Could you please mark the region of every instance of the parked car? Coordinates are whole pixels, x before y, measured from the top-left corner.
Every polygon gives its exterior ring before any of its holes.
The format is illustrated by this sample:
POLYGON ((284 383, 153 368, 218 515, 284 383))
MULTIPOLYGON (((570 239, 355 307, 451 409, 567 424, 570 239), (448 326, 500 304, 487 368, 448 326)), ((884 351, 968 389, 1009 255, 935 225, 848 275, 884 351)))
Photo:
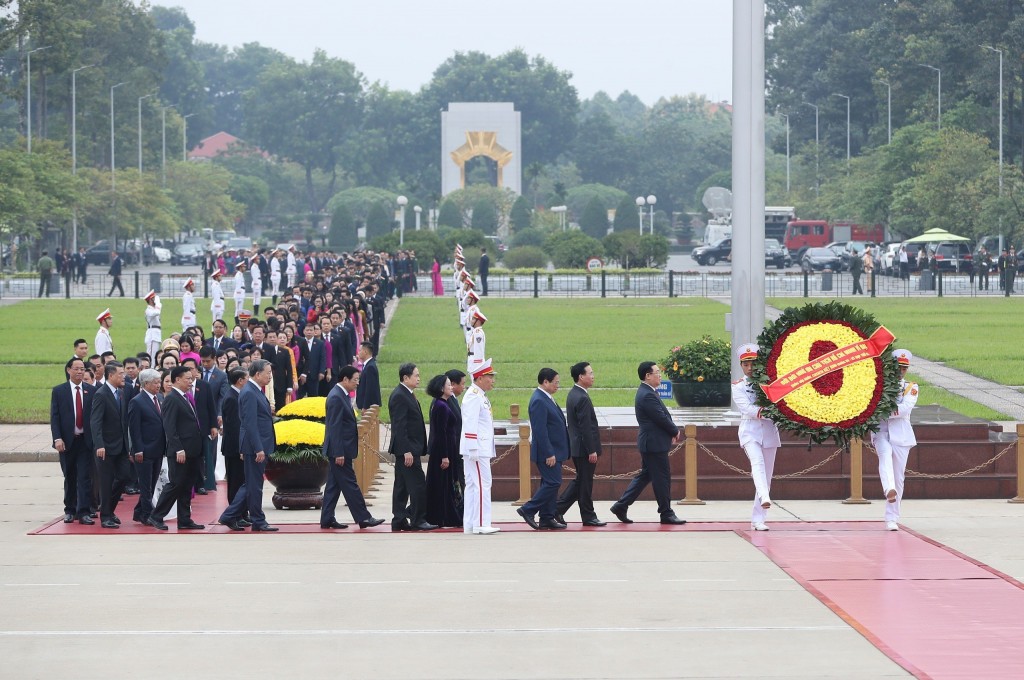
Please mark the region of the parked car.
MULTIPOLYGON (((105 240, 101 240, 86 251, 86 255, 87 263, 93 265, 101 265, 110 264, 111 260, 111 245, 109 241, 105 240)), ((137 250, 133 250, 129 248, 122 248, 120 253, 125 264, 138 264, 140 254, 137 250)))
POLYGON ((170 263, 172 255, 171 250, 155 243, 143 246, 142 253, 143 264, 147 266, 153 263, 170 263))
POLYGON ((253 246, 252 238, 235 236, 227 240, 223 247, 227 250, 233 250, 237 251, 244 250, 251 250, 253 246))
POLYGON ((801 263, 801 267, 802 271, 807 272, 830 270, 831 271, 840 271, 842 266, 842 258, 837 254, 833 248, 825 247, 819 248, 808 248, 804 253, 801 263))
POLYGON ((175 248, 171 257, 171 265, 185 265, 200 264, 205 254, 204 248, 201 244, 191 243, 181 243, 175 248))
POLYGON ((792 260, 788 251, 774 238, 765 238, 765 266, 774 265, 780 270, 792 264, 792 260))
POLYGON ((956 272, 973 274, 973 256, 970 245, 965 242, 939 242, 930 247, 931 255, 934 259, 935 269, 944 272, 956 272))
POLYGON ((715 265, 718 261, 728 259, 731 254, 731 238, 727 238, 710 245, 704 245, 694 248, 691 252, 691 257, 700 265, 715 265))

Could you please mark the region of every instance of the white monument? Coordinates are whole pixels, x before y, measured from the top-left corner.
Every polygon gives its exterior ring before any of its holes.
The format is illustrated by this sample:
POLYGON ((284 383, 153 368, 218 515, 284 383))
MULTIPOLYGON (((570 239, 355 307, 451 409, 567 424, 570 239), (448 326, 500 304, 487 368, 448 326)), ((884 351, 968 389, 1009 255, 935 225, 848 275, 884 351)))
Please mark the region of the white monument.
POLYGON ((448 111, 441 111, 442 139, 441 157, 442 179, 442 196, 465 186, 466 162, 478 156, 484 156, 493 160, 497 167, 497 187, 505 187, 521 195, 522 158, 521 153, 521 116, 512 103, 475 103, 453 102, 448 104, 448 111))

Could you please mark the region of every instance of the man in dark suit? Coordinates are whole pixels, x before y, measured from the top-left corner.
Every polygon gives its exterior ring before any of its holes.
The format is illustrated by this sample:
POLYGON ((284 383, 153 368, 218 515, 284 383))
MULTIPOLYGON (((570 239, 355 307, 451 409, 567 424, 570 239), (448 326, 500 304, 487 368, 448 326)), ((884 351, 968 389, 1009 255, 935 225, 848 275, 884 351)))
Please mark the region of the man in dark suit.
POLYGON ((99 479, 101 510, 100 515, 102 528, 119 529, 120 522, 115 513, 117 505, 129 479, 127 416, 127 404, 122 392, 124 381, 124 369, 122 363, 111 360, 104 366, 105 385, 99 388, 93 397, 90 428, 93 447, 99 463, 99 479))
POLYGON ((191 493, 201 473, 203 443, 206 438, 195 409, 189 399, 194 378, 192 367, 182 365, 171 369, 172 389, 168 391, 162 404, 162 413, 166 444, 166 452, 168 463, 169 483, 164 486, 160 496, 146 524, 163 531, 168 529, 163 520, 173 504, 177 504, 178 530, 202 530, 205 526, 194 522, 191 517, 191 493))
POLYGON ((458 369, 451 369, 445 373, 452 386, 452 394, 446 401, 456 416, 460 429, 461 436, 462 413, 459 399, 466 387, 465 383, 466 373, 458 369))
POLYGON ((639 496, 649 482, 653 487, 662 524, 685 524, 685 520, 678 518, 671 507, 671 474, 668 452, 672 444, 678 441, 679 431, 672 421, 670 414, 656 391, 661 382, 661 371, 654 362, 646 361, 638 366, 638 375, 642 382, 635 397, 635 414, 639 426, 638 447, 642 461, 642 468, 617 502, 611 506, 611 512, 623 523, 632 523, 627 514, 628 508, 639 496))
POLYGON ((488 292, 489 258, 485 247, 481 249, 481 255, 478 267, 478 273, 482 288, 481 292, 482 296, 487 296, 488 292))
POLYGON ((358 455, 358 430, 349 394, 358 387, 360 376, 359 370, 350 365, 340 368, 339 381, 329 392, 326 402, 326 427, 323 453, 331 462, 329 475, 325 489, 320 521, 321 529, 339 529, 348 527, 336 521, 336 505, 342 494, 355 522, 363 529, 383 524, 384 519, 374 518, 367 509, 354 472, 353 461, 358 455))
POLYGON ((152 369, 146 369, 139 374, 140 392, 128 403, 128 429, 131 454, 138 473, 139 497, 134 509, 133 520, 145 524, 153 510, 153 498, 155 486, 161 469, 161 463, 166 450, 166 442, 161 411, 157 397, 160 390, 162 378, 160 372, 152 369))
POLYGON ((276 441, 269 401, 263 391, 272 379, 272 366, 266 359, 257 359, 249 367, 249 382, 245 384, 239 395, 240 445, 244 468, 244 483, 229 506, 224 510, 218 521, 236 531, 244 530, 244 526, 238 523, 247 510, 253 531, 278 531, 277 527, 269 526, 262 508, 264 474, 267 458, 276 449, 276 441))
POLYGON ((427 439, 422 410, 414 392, 420 381, 419 369, 413 363, 404 363, 399 368, 400 384, 395 387, 389 398, 389 411, 391 419, 391 440, 389 450, 395 457, 395 477, 392 502, 393 516, 391 527, 393 531, 424 531, 436 529, 436 525, 426 522, 426 483, 421 460, 427 452, 427 439))
POLYGON ((65 364, 68 380, 53 388, 51 395, 50 422, 53 447, 58 453, 64 480, 64 523, 72 523, 76 518, 83 524, 95 524, 90 515, 92 493, 92 470, 94 466, 91 444, 90 422, 94 387, 84 383, 85 369, 84 359, 74 357, 65 364))
POLYGON ((116 251, 111 253, 112 262, 107 275, 112 276, 112 285, 108 297, 112 296, 115 289, 120 290, 120 296, 124 298, 124 290, 120 278, 122 274, 123 260, 116 251))
POLYGON ((559 386, 559 376, 552 368, 542 368, 538 374, 538 387, 531 397, 528 409, 532 436, 531 449, 531 459, 537 466, 541 479, 540 486, 530 500, 517 509, 517 513, 534 529, 565 529, 566 525, 556 519, 557 509, 557 494, 562 481, 562 464, 569 456, 569 439, 565 417, 553 397, 559 386), (540 513, 540 523, 534 516, 540 513))
POLYGON ((356 407, 363 410, 373 405, 378 405, 382 404, 378 367, 374 355, 373 347, 371 343, 364 341, 360 346, 358 353, 358 359, 364 363, 356 395, 356 407))
POLYGON ((287 336, 271 328, 266 331, 267 344, 277 346, 272 359, 266 355, 263 356, 272 362, 272 369, 274 389, 274 402, 278 410, 286 404, 288 392, 293 386, 295 380, 292 369, 292 355, 291 350, 287 345, 287 336))
MULTIPOLYGON (((238 407, 238 395, 248 380, 248 374, 246 370, 239 368, 234 368, 228 373, 229 391, 222 403, 222 416, 223 428, 221 447, 221 452, 225 460, 225 477, 227 489, 227 497, 229 505, 234 499, 238 491, 244 482, 244 469, 240 449, 240 421, 238 407)), ((248 525, 247 520, 239 520, 244 522, 248 525)))
POLYGON ((309 396, 318 396, 319 383, 323 378, 326 371, 326 365, 325 346, 322 340, 314 337, 314 329, 312 323, 308 323, 303 330, 304 338, 298 342, 299 354, 296 364, 296 369, 299 375, 299 393, 298 398, 309 396))
POLYGON ((601 450, 601 443, 596 413, 588 392, 594 381, 593 369, 588 362, 579 362, 571 367, 571 374, 575 384, 568 394, 566 402, 566 413, 571 457, 576 470, 576 477, 566 487, 558 499, 557 508, 558 519, 563 522, 562 516, 574 503, 578 502, 583 526, 603 526, 607 523, 599 520, 594 509, 592 489, 595 470, 601 450))
POLYGON ((193 371, 193 381, 192 386, 186 397, 196 412, 201 430, 204 435, 202 459, 200 466, 200 475, 196 483, 195 492, 204 496, 210 491, 216 489, 215 468, 215 440, 219 433, 219 418, 216 394, 210 384, 201 378, 202 372, 193 357, 182 361, 182 366, 187 366, 193 371))
POLYGON ((238 343, 227 336, 227 324, 222 320, 218 319, 213 322, 212 327, 212 336, 203 341, 204 346, 209 346, 219 353, 233 348, 237 349, 238 343))

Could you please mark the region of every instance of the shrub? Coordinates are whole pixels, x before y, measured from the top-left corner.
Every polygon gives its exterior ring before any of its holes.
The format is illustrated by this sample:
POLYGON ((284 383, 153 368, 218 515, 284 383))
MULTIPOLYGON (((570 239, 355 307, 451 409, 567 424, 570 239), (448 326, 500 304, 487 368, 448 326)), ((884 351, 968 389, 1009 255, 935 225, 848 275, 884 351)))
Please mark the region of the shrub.
POLYGON ((331 247, 337 250, 352 251, 358 244, 357 232, 354 220, 348 207, 342 204, 333 212, 329 232, 329 242, 331 247))
POLYGON ((486 198, 482 198, 474 203, 471 224, 473 229, 478 230, 486 234, 493 234, 497 231, 498 222, 497 211, 496 207, 492 201, 486 198))
POLYGON ((502 260, 503 266, 509 269, 545 269, 548 263, 548 257, 540 247, 532 245, 527 245, 513 248, 504 253, 502 260))
POLYGON ((517 248, 527 246, 534 246, 539 248, 543 247, 547 233, 540 229, 534 228, 528 228, 516 232, 513 236, 511 242, 511 248, 517 248))
POLYGON ((607 234, 609 226, 606 209, 599 198, 594 197, 585 206, 580 217, 579 222, 581 230, 588 235, 598 239, 602 238, 607 234))
POLYGON ((551 235, 545 241, 544 249, 550 256, 556 268, 584 268, 588 258, 604 256, 604 249, 600 241, 577 230, 565 232, 558 232, 551 235))
POLYGON ((374 203, 370 208, 368 213, 366 225, 366 234, 367 240, 371 240, 389 233, 396 226, 392 218, 382 204, 378 203, 374 203))
POLYGON ((728 382, 731 378, 731 346, 727 341, 706 335, 701 338, 673 348, 668 357, 662 361, 663 374, 673 382, 691 383, 696 382, 728 382))
POLYGON ((524 196, 520 195, 513 204, 510 215, 511 226, 516 233, 529 229, 531 225, 531 211, 528 202, 524 196))
POLYGON ((440 207, 437 222, 439 226, 445 226, 457 229, 463 229, 464 226, 462 213, 454 202, 450 200, 445 200, 440 207))

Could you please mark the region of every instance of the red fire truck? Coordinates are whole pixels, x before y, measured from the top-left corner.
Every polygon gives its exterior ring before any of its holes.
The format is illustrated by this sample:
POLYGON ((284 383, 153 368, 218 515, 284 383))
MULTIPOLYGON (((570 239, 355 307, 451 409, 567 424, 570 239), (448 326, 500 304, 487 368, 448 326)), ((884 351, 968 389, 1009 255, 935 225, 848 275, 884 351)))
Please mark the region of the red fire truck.
POLYGON ((822 247, 834 242, 860 241, 874 243, 882 243, 886 237, 884 225, 859 225, 848 222, 836 222, 831 224, 823 220, 795 220, 788 222, 786 228, 784 246, 795 255, 807 248, 814 247, 822 247))

